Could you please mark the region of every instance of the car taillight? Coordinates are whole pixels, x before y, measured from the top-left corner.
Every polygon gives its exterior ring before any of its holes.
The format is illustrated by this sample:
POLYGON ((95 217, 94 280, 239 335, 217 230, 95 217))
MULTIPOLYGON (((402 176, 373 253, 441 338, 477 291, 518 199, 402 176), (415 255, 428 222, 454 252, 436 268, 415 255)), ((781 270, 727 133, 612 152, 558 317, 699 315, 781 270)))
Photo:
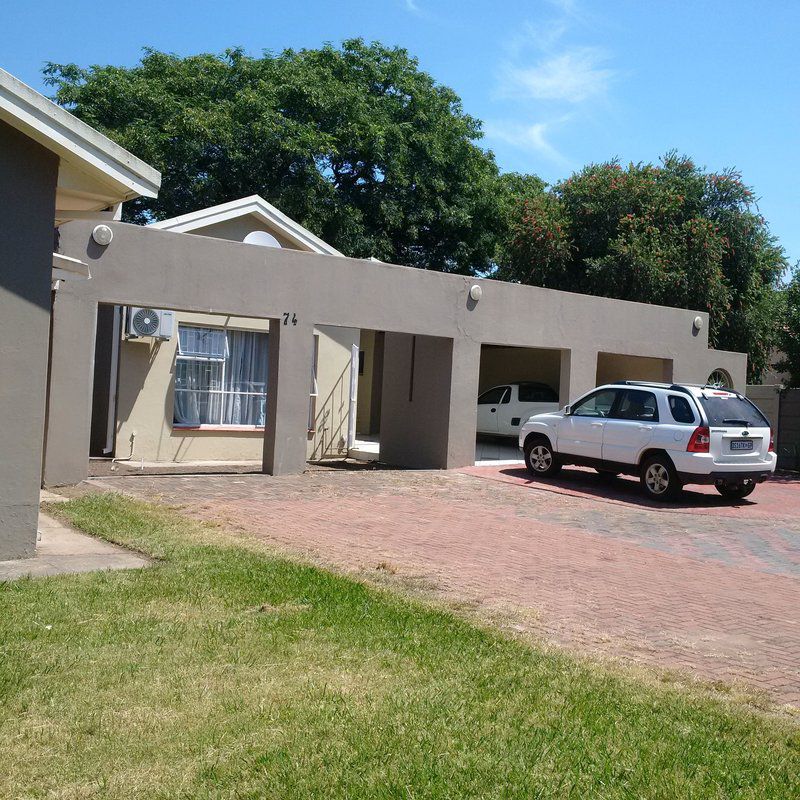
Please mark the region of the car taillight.
POLYGON ((702 453, 708 453, 710 450, 710 432, 708 427, 700 426, 695 429, 690 438, 687 448, 687 452, 702 453))
POLYGON ((770 428, 770 433, 769 452, 775 452, 774 432, 770 428))

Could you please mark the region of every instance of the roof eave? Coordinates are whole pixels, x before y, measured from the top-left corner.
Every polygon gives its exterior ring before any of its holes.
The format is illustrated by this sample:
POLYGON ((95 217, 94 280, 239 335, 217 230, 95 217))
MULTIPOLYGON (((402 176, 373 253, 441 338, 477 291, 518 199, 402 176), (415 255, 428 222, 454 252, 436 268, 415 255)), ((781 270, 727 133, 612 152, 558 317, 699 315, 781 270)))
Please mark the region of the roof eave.
POLYGON ((157 197, 162 178, 158 171, 13 76, 0 68, 0 119, 57 154, 61 159, 71 162, 89 174, 93 178, 111 186, 121 202, 138 196, 157 197))

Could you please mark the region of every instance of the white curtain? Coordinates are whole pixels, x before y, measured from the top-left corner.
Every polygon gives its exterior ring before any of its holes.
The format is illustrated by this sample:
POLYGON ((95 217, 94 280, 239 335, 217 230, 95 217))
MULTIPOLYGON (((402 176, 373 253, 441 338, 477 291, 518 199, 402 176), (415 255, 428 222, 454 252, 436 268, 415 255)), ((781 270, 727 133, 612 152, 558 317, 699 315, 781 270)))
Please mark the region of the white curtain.
POLYGON ((234 394, 223 394, 224 399, 222 425, 254 425, 263 426, 265 422, 265 400, 267 365, 267 334, 242 331, 228 331, 227 337, 228 345, 225 378, 223 389, 234 394))

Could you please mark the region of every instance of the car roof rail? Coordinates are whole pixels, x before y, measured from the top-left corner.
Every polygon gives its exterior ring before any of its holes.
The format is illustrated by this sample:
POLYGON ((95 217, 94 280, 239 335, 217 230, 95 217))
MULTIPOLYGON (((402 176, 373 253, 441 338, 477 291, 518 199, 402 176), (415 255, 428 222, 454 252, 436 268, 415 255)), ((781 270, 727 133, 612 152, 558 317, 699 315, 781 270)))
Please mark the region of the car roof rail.
POLYGON ((661 382, 649 381, 645 381, 625 380, 620 382, 616 385, 637 386, 647 386, 659 388, 671 388, 670 384, 661 382))

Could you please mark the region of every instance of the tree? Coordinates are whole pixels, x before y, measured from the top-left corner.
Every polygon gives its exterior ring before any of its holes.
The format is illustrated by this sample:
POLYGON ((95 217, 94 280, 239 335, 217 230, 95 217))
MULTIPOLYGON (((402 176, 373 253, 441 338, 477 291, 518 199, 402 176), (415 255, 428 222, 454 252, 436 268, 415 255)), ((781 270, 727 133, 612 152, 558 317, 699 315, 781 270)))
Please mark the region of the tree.
POLYGON ((710 318, 710 343, 716 347, 749 353, 749 380, 757 380, 765 369, 779 329, 779 316, 775 300, 779 280, 787 265, 785 257, 756 208, 754 196, 737 172, 705 173, 690 160, 670 152, 657 164, 630 164, 625 170, 615 161, 587 167, 538 195, 529 195, 518 203, 496 276, 509 280, 608 297, 708 311, 710 318))
POLYGON ((781 297, 783 312, 781 329, 778 336, 777 346, 782 355, 781 359, 775 366, 777 370, 789 373, 789 387, 800 387, 800 265, 795 268, 792 278, 782 292, 781 297))
POLYGON ((335 46, 250 57, 235 48, 219 56, 206 54, 184 58, 150 49, 133 68, 49 64, 44 71, 58 102, 164 173, 158 199, 138 199, 125 205, 126 220, 140 223, 173 216, 257 192, 348 255, 460 273, 486 270, 491 263, 504 218, 497 197, 498 172, 492 154, 480 148, 481 124, 463 112, 460 99, 452 90, 436 83, 405 50, 354 39, 335 46))

